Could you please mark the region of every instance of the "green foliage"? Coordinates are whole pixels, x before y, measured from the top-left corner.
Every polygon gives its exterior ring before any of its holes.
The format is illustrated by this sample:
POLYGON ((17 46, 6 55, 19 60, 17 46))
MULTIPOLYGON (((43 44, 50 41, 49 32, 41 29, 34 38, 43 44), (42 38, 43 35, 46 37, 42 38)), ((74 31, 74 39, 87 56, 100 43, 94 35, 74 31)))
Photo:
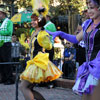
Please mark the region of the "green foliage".
MULTIPOLYGON (((67 14, 68 10, 71 10, 72 13, 77 13, 75 14, 80 13, 81 13, 82 10, 84 10, 84 4, 85 0, 59 0, 57 1, 61 4, 55 7, 51 5, 54 3, 54 0, 50 0, 50 11, 53 16, 63 15, 67 14), (71 7, 71 9, 68 8, 71 7)), ((10 3, 13 1, 17 2, 14 4, 17 5, 20 9, 21 7, 26 8, 30 6, 31 6, 31 0, 4 0, 2 0, 8 4, 12 4, 10 3)))
POLYGON ((12 0, 3 0, 3 2, 7 4, 10 4, 14 1, 12 0))
POLYGON ((71 0, 71 2, 69 3, 72 7, 72 11, 77 13, 81 13, 84 9, 85 6, 87 6, 83 4, 85 4, 85 0, 71 0))
POLYGON ((82 12, 80 11, 84 10, 83 7, 84 9, 84 5, 83 5, 85 1, 83 0, 70 0, 70 2, 67 0, 58 0, 60 4, 61 5, 55 6, 57 7, 52 6, 53 1, 51 4, 50 2, 50 11, 53 16, 63 15, 67 14, 68 10, 70 10, 72 14, 78 14, 82 12))
POLYGON ((55 16, 61 15, 65 15, 66 14, 66 10, 64 11, 63 9, 63 12, 60 5, 55 7, 54 6, 50 6, 50 11, 51 15, 57 17, 55 16), (58 9, 59 9, 59 10, 58 11, 58 9))
POLYGON ((25 7, 31 6, 31 2, 30 4, 31 0, 18 0, 17 3, 17 4, 19 7, 20 8, 22 7, 27 8, 25 7))

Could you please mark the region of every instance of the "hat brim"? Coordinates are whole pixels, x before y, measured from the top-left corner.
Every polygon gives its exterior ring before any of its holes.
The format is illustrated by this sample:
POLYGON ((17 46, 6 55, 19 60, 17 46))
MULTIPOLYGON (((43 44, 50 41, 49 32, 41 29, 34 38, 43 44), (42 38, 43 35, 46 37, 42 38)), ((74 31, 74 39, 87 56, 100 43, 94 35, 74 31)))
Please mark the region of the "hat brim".
POLYGON ((0 10, 0 12, 2 12, 6 14, 8 13, 0 10))
POLYGON ((6 14, 7 14, 7 10, 4 8, 0 8, 0 12, 2 12, 6 14))

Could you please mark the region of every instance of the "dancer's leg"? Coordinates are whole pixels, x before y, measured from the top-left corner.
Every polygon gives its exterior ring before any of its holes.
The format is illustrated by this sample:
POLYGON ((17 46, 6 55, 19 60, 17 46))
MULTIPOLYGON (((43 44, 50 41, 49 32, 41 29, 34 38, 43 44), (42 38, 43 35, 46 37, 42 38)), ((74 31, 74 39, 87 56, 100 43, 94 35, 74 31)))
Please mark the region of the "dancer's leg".
POLYGON ((46 100, 40 93, 33 89, 34 87, 34 85, 30 85, 29 87, 33 94, 34 94, 34 98, 37 100, 46 100))
POLYGON ((95 89, 92 96, 91 100, 100 100, 100 80, 98 85, 95 89))
POLYGON ((34 96, 35 99, 38 100, 46 100, 40 93, 35 90, 31 91, 33 92, 34 96))
POLYGON ((20 89, 22 92, 25 98, 25 100, 34 100, 34 96, 32 92, 29 87, 30 84, 31 86, 31 83, 27 81, 23 80, 22 80, 20 84, 20 89))
POLYGON ((91 100, 91 95, 87 94, 83 94, 82 99, 83 100, 91 100))

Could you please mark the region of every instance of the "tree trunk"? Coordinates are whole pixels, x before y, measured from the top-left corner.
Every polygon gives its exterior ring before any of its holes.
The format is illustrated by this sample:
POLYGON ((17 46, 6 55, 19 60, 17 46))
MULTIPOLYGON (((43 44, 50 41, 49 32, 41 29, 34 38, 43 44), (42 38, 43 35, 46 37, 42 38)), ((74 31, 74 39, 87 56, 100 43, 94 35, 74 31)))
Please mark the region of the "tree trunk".
POLYGON ((69 34, 74 34, 75 30, 76 31, 78 23, 77 19, 77 15, 75 14, 71 14, 71 11, 69 11, 68 20, 68 30, 69 34))
POLYGON ((68 33, 71 34, 71 11, 69 9, 68 14, 68 33))
POLYGON ((72 33, 73 35, 76 30, 78 25, 77 15, 75 14, 73 14, 72 17, 71 21, 72 20, 71 24, 72 22, 72 33))

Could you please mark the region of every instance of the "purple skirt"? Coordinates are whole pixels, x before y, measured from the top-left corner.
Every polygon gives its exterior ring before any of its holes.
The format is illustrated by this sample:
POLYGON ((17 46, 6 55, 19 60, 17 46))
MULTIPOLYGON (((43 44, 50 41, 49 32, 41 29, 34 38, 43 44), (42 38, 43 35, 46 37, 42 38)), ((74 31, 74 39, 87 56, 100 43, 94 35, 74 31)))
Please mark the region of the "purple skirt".
POLYGON ((78 69, 78 71, 75 84, 73 87, 73 91, 78 94, 82 95, 84 93, 85 94, 89 94, 93 93, 94 87, 97 86, 98 82, 99 79, 100 81, 100 52, 99 52, 95 59, 91 61, 87 62, 84 62, 78 69))

